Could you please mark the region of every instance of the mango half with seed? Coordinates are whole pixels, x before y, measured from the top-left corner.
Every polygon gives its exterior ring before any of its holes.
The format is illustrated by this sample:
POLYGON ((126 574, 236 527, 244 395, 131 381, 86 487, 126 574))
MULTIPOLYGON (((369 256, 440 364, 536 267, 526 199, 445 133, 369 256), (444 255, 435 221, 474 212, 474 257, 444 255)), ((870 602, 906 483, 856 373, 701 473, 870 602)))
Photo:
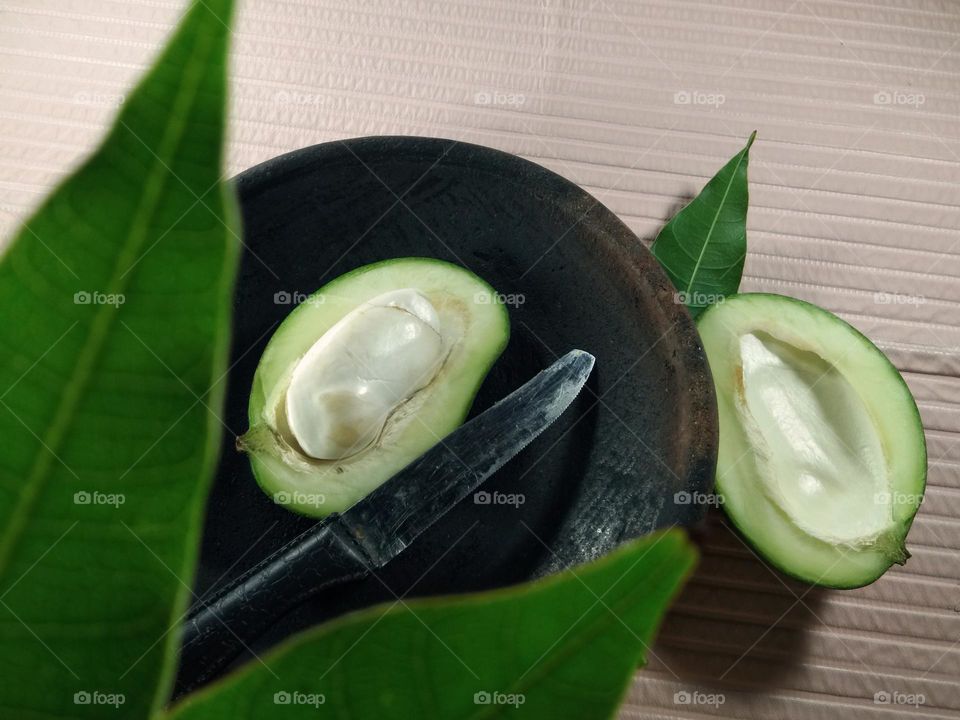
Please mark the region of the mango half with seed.
POLYGON ((248 453, 257 483, 277 502, 301 514, 319 517, 343 510, 373 490, 462 423, 487 372, 506 346, 509 336, 509 318, 495 291, 476 275, 456 265, 432 259, 404 258, 363 266, 330 282, 297 306, 276 330, 264 351, 255 374, 248 409, 250 430, 238 439, 238 448, 248 453))
POLYGON ((869 340, 843 320, 811 304, 781 295, 742 293, 708 309, 697 322, 709 361, 717 394, 720 428, 717 486, 725 511, 747 539, 767 560, 785 572, 807 582, 841 588, 861 587, 879 578, 892 564, 907 561, 905 539, 922 498, 926 482, 927 461, 924 433, 916 403, 898 371, 869 340))

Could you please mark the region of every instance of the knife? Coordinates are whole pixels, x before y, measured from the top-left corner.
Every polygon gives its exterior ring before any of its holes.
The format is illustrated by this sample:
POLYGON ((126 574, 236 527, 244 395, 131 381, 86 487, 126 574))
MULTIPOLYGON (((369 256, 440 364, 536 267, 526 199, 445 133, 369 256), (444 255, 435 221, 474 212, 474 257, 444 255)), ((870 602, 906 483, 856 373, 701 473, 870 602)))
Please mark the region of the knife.
POLYGON ((456 429, 378 488, 341 514, 332 514, 223 587, 208 601, 201 600, 185 621, 176 695, 183 694, 212 678, 270 626, 310 596, 337 585, 363 578, 386 564, 555 421, 577 396, 593 369, 594 356, 574 349, 478 416, 456 429))

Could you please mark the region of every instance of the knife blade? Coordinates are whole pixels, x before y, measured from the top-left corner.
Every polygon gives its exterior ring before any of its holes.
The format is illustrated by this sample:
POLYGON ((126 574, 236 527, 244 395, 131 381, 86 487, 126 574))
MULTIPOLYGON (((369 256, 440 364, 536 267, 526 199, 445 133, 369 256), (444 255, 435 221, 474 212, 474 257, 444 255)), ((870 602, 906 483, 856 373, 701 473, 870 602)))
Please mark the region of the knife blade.
POLYGON ((593 367, 595 357, 583 351, 573 350, 483 413, 452 433, 390 480, 359 501, 342 516, 341 521, 363 547, 374 566, 379 568, 411 544, 415 538, 524 448, 559 416, 579 393, 593 367))
POLYGON ((193 689, 213 677, 270 626, 312 594, 370 575, 406 549, 416 538, 525 447, 560 416, 579 393, 591 373, 595 360, 588 352, 572 350, 493 406, 441 439, 436 445, 343 513, 329 516, 217 591, 210 601, 199 600, 185 622, 175 698, 193 689))

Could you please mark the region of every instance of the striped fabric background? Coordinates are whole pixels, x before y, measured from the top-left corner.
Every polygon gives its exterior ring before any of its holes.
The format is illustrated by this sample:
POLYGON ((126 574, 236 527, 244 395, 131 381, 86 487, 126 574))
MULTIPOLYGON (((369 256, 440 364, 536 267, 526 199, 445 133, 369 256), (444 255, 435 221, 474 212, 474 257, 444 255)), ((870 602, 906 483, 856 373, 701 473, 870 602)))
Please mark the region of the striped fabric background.
MULTIPOLYGON (((726 528, 722 514, 711 517, 702 566, 666 622, 649 667, 638 674, 622 710, 623 718, 959 718, 960 712, 960 205, 960 4, 954 0, 540 0, 241 0, 234 48, 229 168, 232 173, 285 151, 322 141, 371 134, 429 134, 489 145, 539 162, 593 192, 649 244, 664 221, 759 129, 751 157, 750 249, 743 289, 789 293, 834 310, 874 339, 902 369, 921 406, 931 459, 928 493, 909 540, 913 559, 868 588, 846 592, 810 590, 769 570, 726 528)), ((0 0, 0 231, 6 237, 51 186, 90 149, 184 7, 170 0, 0 0)))

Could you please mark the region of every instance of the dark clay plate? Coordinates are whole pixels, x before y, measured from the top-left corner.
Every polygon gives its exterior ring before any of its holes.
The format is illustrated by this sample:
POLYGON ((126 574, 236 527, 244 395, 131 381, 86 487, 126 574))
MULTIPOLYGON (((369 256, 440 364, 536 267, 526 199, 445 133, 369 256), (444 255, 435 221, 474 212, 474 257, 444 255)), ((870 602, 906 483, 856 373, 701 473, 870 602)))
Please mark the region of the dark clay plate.
MULTIPOLYGON (((346 611, 405 596, 462 592, 507 585, 598 556, 626 540, 672 524, 693 524, 704 507, 676 500, 677 493, 706 493, 712 487, 717 441, 716 410, 706 360, 689 314, 675 301, 673 287, 640 240, 607 209, 580 188, 540 166, 503 152, 449 140, 406 137, 375 137, 323 144, 284 155, 248 170, 236 179, 243 215, 245 247, 236 295, 232 363, 224 421, 234 435, 247 430, 246 403, 257 362, 274 328, 293 308, 282 301, 311 293, 336 276, 370 262, 407 256, 434 257, 466 266, 510 299, 511 340, 475 400, 473 414, 482 411, 570 349, 581 348, 597 356, 596 368, 587 386, 562 419, 483 485, 484 491, 523 495, 521 506, 461 502, 377 576, 310 601, 280 624, 255 649, 265 647, 290 632, 346 611)), ((256 485, 245 457, 234 450, 234 437, 225 434, 222 456, 207 515, 197 589, 201 595, 235 576, 314 523, 275 505, 256 485)))

